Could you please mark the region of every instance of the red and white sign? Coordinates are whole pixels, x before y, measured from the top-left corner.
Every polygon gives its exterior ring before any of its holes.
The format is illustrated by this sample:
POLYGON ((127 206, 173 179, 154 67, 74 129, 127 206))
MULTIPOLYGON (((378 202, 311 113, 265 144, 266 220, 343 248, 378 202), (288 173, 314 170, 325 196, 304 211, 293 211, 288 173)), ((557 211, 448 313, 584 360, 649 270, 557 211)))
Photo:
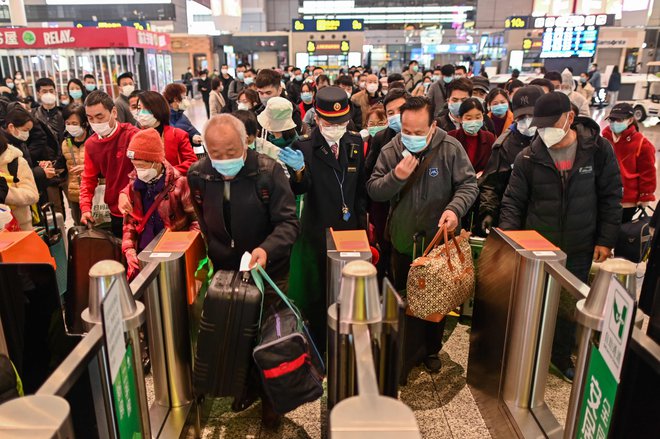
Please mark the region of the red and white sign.
POLYGON ((0 28, 0 49, 10 49, 14 48, 27 49, 60 48, 141 48, 163 50, 171 50, 170 38, 168 34, 135 29, 130 27, 108 28, 101 28, 84 27, 80 28, 0 28))

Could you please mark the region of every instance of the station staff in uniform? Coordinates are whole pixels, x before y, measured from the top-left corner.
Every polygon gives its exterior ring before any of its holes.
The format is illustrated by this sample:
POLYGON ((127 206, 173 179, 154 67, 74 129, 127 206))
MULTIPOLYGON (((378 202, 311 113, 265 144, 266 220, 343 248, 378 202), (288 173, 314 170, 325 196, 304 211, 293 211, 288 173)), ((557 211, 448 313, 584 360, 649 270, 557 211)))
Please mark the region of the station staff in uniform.
POLYGON ((289 167, 291 187, 296 195, 306 194, 301 219, 301 234, 292 252, 289 294, 307 317, 317 345, 323 351, 325 347, 326 321, 326 229, 343 230, 367 229, 366 213, 367 199, 362 140, 359 133, 346 130, 351 117, 349 102, 346 92, 338 87, 332 86, 319 89, 315 100, 316 126, 310 134, 302 137, 292 144, 292 148, 283 148, 279 159, 289 167))

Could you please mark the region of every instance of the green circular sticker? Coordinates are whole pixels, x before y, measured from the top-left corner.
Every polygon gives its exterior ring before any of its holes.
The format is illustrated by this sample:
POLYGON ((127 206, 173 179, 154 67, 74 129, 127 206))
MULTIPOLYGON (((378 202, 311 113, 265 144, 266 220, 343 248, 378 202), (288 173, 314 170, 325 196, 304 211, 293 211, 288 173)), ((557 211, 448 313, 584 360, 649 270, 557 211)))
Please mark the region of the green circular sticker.
POLYGON ((33 31, 28 30, 24 32, 23 31, 22 38, 24 43, 30 45, 32 45, 36 43, 36 36, 33 31))

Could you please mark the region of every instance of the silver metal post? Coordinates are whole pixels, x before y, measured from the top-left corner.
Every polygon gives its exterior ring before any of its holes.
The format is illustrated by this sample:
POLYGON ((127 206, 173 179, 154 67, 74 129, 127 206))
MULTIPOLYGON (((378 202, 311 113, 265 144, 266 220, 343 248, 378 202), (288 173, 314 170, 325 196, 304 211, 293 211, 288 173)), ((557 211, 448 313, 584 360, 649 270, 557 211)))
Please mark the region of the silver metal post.
POLYGON ((636 266, 631 262, 619 259, 612 259, 603 263, 592 284, 591 290, 585 299, 581 300, 577 303, 576 321, 580 324, 578 336, 578 347, 577 362, 570 397, 564 432, 564 439, 572 439, 576 434, 582 396, 584 389, 584 380, 589 360, 589 355, 591 347, 591 339, 595 332, 600 332, 602 328, 609 287, 613 277, 618 278, 630 293, 635 294, 635 280, 636 266))
MULTIPOLYGON (((88 327, 101 323, 101 303, 111 289, 116 288, 122 310, 123 328, 128 337, 129 343, 133 346, 132 367, 135 373, 135 378, 139 413, 143 436, 151 437, 151 429, 141 355, 139 339, 139 328, 145 320, 144 304, 135 301, 127 281, 123 265, 116 261, 106 260, 96 263, 90 270, 89 308, 83 310, 82 317, 88 327)), ((105 372, 106 378, 102 381, 106 383, 109 398, 107 400, 112 402, 109 372, 105 366, 106 361, 99 360, 99 368, 105 372)), ((100 351, 107 354, 104 348, 100 351)))
POLYGON ((4 437, 48 437, 58 439, 69 439, 74 437, 74 433, 69 404, 64 398, 52 395, 30 395, 8 401, 0 406, 0 423, 4 437))

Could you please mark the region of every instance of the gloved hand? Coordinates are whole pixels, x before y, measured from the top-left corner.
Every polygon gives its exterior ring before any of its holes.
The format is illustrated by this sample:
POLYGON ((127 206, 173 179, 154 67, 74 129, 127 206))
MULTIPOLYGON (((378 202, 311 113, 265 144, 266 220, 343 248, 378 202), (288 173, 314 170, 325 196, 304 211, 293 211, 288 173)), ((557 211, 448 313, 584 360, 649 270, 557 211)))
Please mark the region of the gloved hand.
POLYGON ((0 203, 4 204, 8 193, 8 188, 9 190, 8 184, 5 178, 4 177, 0 177, 0 203))
POLYGON ((139 273, 140 269, 138 260, 136 252, 134 249, 131 249, 126 251, 125 255, 127 263, 127 278, 129 282, 139 273))
POLYGON ((486 233, 488 233, 492 226, 493 221, 493 217, 490 215, 486 215, 483 219, 481 225, 482 230, 486 233))
POLYGON ((304 156, 301 150, 294 150, 289 147, 280 150, 279 157, 280 160, 295 171, 297 172, 303 169, 305 164, 304 161, 304 156))

